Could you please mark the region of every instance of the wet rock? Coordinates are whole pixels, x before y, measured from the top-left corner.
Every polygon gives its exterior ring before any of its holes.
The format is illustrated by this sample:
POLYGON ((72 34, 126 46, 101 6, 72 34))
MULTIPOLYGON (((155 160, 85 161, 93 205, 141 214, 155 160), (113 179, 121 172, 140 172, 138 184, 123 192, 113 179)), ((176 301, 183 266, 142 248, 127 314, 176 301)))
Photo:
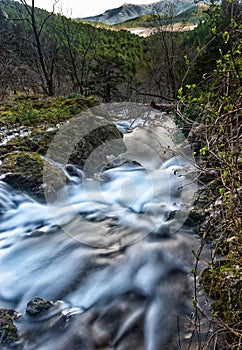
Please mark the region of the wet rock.
POLYGON ((43 130, 37 128, 30 130, 26 128, 25 133, 21 134, 10 139, 7 143, 0 146, 1 154, 2 156, 8 153, 13 152, 36 152, 41 155, 45 155, 47 151, 52 139, 57 131, 55 130, 47 130, 43 131, 43 130), (22 136, 26 134, 28 136, 22 136))
POLYGON ((70 163, 77 165, 80 169, 84 169, 86 174, 91 176, 102 169, 103 165, 107 163, 107 158, 111 155, 114 157, 118 156, 121 153, 127 151, 122 140, 122 133, 118 130, 114 124, 103 125, 98 126, 88 134, 80 137, 80 141, 76 144, 69 158, 70 163))
POLYGON ((14 188, 43 201, 47 200, 51 202, 55 201, 57 191, 62 188, 67 180, 61 168, 69 163, 74 165, 81 169, 85 169, 85 172, 89 177, 98 172, 107 161, 109 155, 115 157, 126 150, 122 140, 122 133, 117 129, 115 125, 107 121, 103 117, 88 116, 73 117, 69 123, 64 124, 71 127, 61 130, 59 125, 52 130, 32 129, 28 136, 18 136, 11 138, 7 143, 0 146, 0 178, 14 188), (48 157, 55 161, 49 162, 48 157))
POLYGON ((19 337, 17 329, 13 322, 17 317, 17 313, 15 310, 9 309, 0 309, 0 345, 7 345, 17 341, 19 337))
POLYGON ((113 160, 107 163, 102 170, 104 171, 112 169, 117 167, 126 166, 141 166, 141 164, 140 163, 136 161, 131 159, 127 159, 120 157, 121 158, 116 158, 113 160))
POLYGON ((207 214, 205 210, 195 206, 188 212, 188 215, 186 220, 184 223, 185 226, 193 228, 194 231, 199 228, 199 224, 200 226, 204 221, 206 217, 207 214))
POLYGON ((48 195, 48 200, 54 201, 56 197, 56 192, 65 184, 65 177, 61 169, 54 166, 45 161, 38 153, 32 152, 12 152, 5 155, 0 166, 0 175, 2 175, 2 180, 16 189, 28 194, 43 201, 45 200, 45 195, 48 195))
POLYGON ((26 313, 31 316, 36 316, 48 310, 52 307, 53 307, 53 303, 49 301, 47 301, 41 298, 37 297, 35 298, 34 298, 27 304, 26 313))
MULTIPOLYGON (((22 317, 19 323, 19 330, 21 330, 20 347, 17 349, 22 349, 22 346, 27 349, 31 348, 35 349, 39 348, 39 344, 47 343, 46 349, 62 349, 57 342, 57 337, 59 339, 66 336, 65 330, 68 324, 67 320, 67 316, 63 312, 63 304, 60 302, 53 302, 45 300, 37 296, 27 303, 26 313, 22 317)), ((70 349, 67 345, 66 348, 70 349)))

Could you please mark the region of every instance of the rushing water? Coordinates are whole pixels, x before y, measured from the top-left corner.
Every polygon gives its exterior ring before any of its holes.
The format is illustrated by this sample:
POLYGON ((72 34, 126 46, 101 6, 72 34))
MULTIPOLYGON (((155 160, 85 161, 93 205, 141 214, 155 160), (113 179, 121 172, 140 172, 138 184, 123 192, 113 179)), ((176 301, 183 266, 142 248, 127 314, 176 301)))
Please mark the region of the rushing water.
POLYGON ((164 148, 176 147, 171 139, 167 130, 161 127, 143 127, 144 121, 117 121, 118 126, 125 134, 126 152, 112 162, 113 166, 91 177, 72 166, 63 166, 63 170, 70 181, 59 193, 56 202, 47 204, 39 203, 27 196, 14 190, 4 183, 0 183, 0 307, 11 307, 24 314, 27 302, 34 297, 39 297, 56 302, 52 312, 46 314, 44 319, 40 318, 29 320, 27 316, 21 317, 17 322, 22 334, 22 339, 18 345, 18 349, 57 349, 143 349, 148 350, 179 349, 178 345, 186 333, 186 321, 191 311, 192 298, 189 272, 192 267, 192 251, 197 239, 184 225, 196 187, 194 180, 194 168, 190 157, 179 147, 170 153, 164 152, 164 148), (62 327, 54 327, 64 315, 67 319, 62 327))

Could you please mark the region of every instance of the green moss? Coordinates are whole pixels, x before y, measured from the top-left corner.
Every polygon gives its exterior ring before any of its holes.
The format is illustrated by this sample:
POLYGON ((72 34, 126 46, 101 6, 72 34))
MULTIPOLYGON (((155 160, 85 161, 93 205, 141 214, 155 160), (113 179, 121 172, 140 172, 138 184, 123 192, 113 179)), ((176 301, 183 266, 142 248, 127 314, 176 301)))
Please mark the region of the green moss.
POLYGON ((56 192, 65 184, 65 177, 63 173, 59 168, 55 167, 48 163, 36 152, 13 152, 5 155, 0 169, 0 173, 5 174, 4 181, 8 183, 15 188, 40 199, 44 200, 46 195, 48 195, 48 200, 55 200, 56 192), (45 178, 43 178, 43 172, 45 168, 45 178))
POLYGON ((56 131, 44 131, 40 129, 36 128, 31 131, 30 132, 28 136, 23 136, 25 137, 18 136, 11 139, 7 144, 0 147, 1 155, 4 156, 5 154, 17 151, 20 152, 37 152, 38 154, 45 155, 50 144, 50 143, 54 136, 56 131))
POLYGON ((20 174, 24 172, 26 175, 31 174, 35 174, 40 177, 40 169, 41 169, 43 165, 43 161, 40 156, 36 153, 26 153, 28 152, 14 153, 15 152, 7 154, 4 156, 3 161, 2 167, 7 167, 8 171, 14 170, 16 174, 20 174))
POLYGON ((211 308, 215 316, 219 317, 223 321, 231 325, 240 322, 241 317, 242 303, 242 283, 241 276, 242 268, 241 263, 232 259, 225 258, 220 260, 213 264, 202 272, 202 284, 205 290, 214 300, 212 304, 211 308))
POLYGON ((0 345, 7 345, 17 341, 18 339, 18 332, 16 327, 13 322, 17 315, 17 313, 13 310, 4 309, 0 309, 0 345))
MULTIPOLYGON (((106 117, 107 112, 99 108, 94 114, 91 108, 87 111, 81 114, 83 118, 79 118, 79 112, 94 106, 98 102, 92 97, 86 99, 80 98, 68 98, 60 97, 53 99, 42 99, 40 100, 36 98, 26 99, 21 98, 5 105, 6 108, 11 108, 12 117, 2 117, 8 129, 5 133, 11 136, 11 132, 19 131, 19 136, 14 137, 5 144, 0 146, 0 151, 2 164, 0 166, 0 175, 4 175, 4 181, 8 183, 15 188, 40 199, 45 200, 46 193, 48 193, 48 200, 54 200, 57 192, 65 183, 65 176, 60 168, 46 162, 42 156, 46 155, 53 159, 58 163, 65 164, 69 162, 83 168, 91 153, 95 150, 95 162, 90 167, 90 175, 99 168, 106 160, 106 155, 113 154, 120 154, 126 150, 122 142, 122 134, 113 123, 109 123, 104 119, 99 118, 102 114, 106 117), (64 134, 58 131, 63 121, 71 119, 73 121, 71 128, 64 134), (109 141, 120 139, 120 144, 115 141, 116 149, 113 147, 99 149, 99 147, 109 141), (72 140, 77 140, 75 145, 72 145, 72 140), (24 132, 28 136, 21 136, 24 132), (48 152, 50 145, 52 150, 48 152), (48 129, 51 124, 52 128, 48 129)), ((3 112, 3 104, 0 108, 3 112)))
POLYGON ((16 126, 22 125, 29 126, 34 126, 42 124, 49 126, 68 120, 72 116, 77 114, 88 108, 98 105, 98 102, 93 97, 85 98, 78 97, 70 98, 61 97, 55 98, 39 98, 18 98, 11 102, 3 103, 0 104, 0 125, 4 126, 10 129, 15 125, 16 126))

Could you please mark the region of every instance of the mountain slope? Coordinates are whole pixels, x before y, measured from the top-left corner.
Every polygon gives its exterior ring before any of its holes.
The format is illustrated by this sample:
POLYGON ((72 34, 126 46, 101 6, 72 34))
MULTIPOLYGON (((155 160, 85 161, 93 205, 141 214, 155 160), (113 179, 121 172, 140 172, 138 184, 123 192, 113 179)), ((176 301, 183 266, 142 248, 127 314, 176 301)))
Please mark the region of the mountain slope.
MULTIPOLYGON (((177 23, 194 24, 194 25, 199 23, 204 17, 203 12, 206 7, 204 5, 202 6, 199 4, 197 4, 181 12, 174 16, 172 20, 172 23, 176 24, 177 23)), ((161 22, 157 21, 157 18, 155 14, 150 14, 146 15, 143 15, 117 24, 112 26, 113 28, 118 29, 139 28, 143 27, 147 28, 151 27, 152 28, 157 26, 159 27, 161 22)), ((109 25, 108 28, 110 28, 109 25)))
POLYGON ((141 5, 129 4, 127 3, 117 8, 111 9, 106 11, 102 14, 96 16, 81 18, 83 20, 95 22, 101 22, 107 24, 111 24, 111 25, 119 23, 148 14, 152 14, 157 12, 162 11, 170 4, 174 5, 177 10, 177 14, 182 12, 195 5, 193 0, 165 0, 157 2, 154 3, 141 5))
POLYGON ((108 24, 114 24, 118 23, 137 17, 150 13, 152 13, 153 9, 154 8, 150 5, 152 4, 146 5, 141 5, 125 4, 117 8, 111 9, 106 11, 102 14, 95 16, 83 18, 82 19, 89 21, 96 22, 100 22, 108 24))

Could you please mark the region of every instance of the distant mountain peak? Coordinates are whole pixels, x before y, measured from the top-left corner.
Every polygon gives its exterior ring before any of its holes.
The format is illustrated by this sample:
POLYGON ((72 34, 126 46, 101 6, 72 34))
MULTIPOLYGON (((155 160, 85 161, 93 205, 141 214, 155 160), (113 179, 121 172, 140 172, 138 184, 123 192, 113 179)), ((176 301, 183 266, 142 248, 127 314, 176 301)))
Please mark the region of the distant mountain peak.
POLYGON ((86 17, 80 19, 93 22, 99 22, 113 25, 119 23, 138 17, 149 14, 153 14, 156 10, 162 10, 168 2, 170 2, 175 5, 179 9, 186 10, 190 7, 194 6, 194 0, 166 0, 147 4, 135 4, 125 3, 119 7, 108 10, 101 14, 94 16, 86 17))

